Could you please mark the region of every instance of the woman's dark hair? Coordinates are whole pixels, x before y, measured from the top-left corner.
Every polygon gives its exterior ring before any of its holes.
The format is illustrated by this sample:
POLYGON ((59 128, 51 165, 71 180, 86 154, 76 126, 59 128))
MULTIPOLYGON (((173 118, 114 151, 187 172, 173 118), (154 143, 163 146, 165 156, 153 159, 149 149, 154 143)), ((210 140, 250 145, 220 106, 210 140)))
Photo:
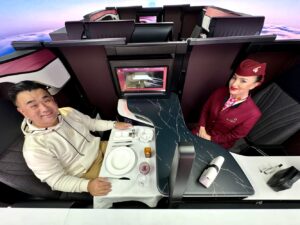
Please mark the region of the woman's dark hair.
POLYGON ((257 76, 256 81, 257 82, 262 82, 263 80, 263 76, 259 75, 261 76, 257 76))
POLYGON ((8 92, 8 96, 11 101, 15 104, 16 104, 16 100, 17 96, 20 92, 26 91, 30 91, 40 89, 42 89, 48 92, 49 93, 47 88, 46 86, 36 82, 32 81, 22 81, 20 82, 15 84, 9 88, 8 92))

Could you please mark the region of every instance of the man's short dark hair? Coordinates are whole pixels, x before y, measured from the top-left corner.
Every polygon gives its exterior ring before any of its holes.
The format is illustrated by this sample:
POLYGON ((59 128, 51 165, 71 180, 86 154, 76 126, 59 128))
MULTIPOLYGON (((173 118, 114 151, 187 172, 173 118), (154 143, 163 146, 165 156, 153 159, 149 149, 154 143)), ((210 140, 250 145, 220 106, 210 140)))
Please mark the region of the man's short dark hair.
POLYGON ((16 104, 16 100, 17 96, 20 92, 26 91, 30 91, 40 89, 42 89, 48 92, 49 93, 47 86, 44 85, 34 81, 30 81, 26 80, 27 81, 22 81, 18 83, 15 84, 9 88, 8 92, 8 96, 13 103, 16 104))

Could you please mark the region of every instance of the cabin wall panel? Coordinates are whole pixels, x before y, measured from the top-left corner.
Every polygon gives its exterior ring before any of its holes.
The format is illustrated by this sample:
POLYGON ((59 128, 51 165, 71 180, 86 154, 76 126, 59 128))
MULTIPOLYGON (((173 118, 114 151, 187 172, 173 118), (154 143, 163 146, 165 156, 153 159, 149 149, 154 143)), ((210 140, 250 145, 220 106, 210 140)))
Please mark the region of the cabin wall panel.
POLYGON ((181 30, 181 34, 180 38, 183 39, 185 39, 191 37, 192 32, 195 26, 195 25, 199 24, 198 25, 202 24, 203 11, 202 11, 204 7, 194 6, 196 7, 185 8, 183 13, 183 17, 181 30))
POLYGON ((265 85, 274 80, 283 73, 294 65, 296 64, 300 64, 300 55, 294 52, 286 51, 280 52, 269 51, 265 52, 259 52, 248 55, 247 57, 261 62, 265 62, 267 63, 265 80, 265 85))
POLYGON ((66 47, 60 48, 60 50, 69 64, 74 73, 76 77, 79 81, 87 96, 90 102, 100 111, 101 117, 105 119, 109 119, 113 120, 117 114, 117 103, 118 99, 114 88, 104 46, 81 46, 79 47, 74 47, 70 48, 66 47))
POLYGON ((232 69, 231 67, 234 60, 242 47, 242 44, 218 44, 214 45, 203 45, 193 46, 193 48, 189 59, 182 96, 181 104, 185 120, 188 124, 197 122, 203 105, 212 92, 218 88, 226 85, 232 73, 232 69))
POLYGON ((183 9, 184 7, 188 7, 190 5, 179 5, 177 6, 164 6, 164 22, 173 22, 174 24, 173 28, 172 35, 174 41, 179 40, 182 24, 183 13, 183 9))
POLYGON ((134 19, 135 21, 136 17, 136 14, 138 10, 142 8, 142 6, 130 6, 128 7, 117 7, 117 10, 120 20, 134 19))

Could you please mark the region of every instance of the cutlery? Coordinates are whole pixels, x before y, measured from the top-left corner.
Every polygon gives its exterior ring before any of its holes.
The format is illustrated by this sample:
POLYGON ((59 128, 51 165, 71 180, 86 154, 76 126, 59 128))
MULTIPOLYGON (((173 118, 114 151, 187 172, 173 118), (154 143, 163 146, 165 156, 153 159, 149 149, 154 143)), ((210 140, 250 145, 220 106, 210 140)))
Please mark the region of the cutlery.
POLYGON ((128 144, 126 145, 113 145, 112 148, 117 147, 131 147, 132 145, 133 144, 128 144))
POLYGON ((130 180, 130 178, 128 177, 105 177, 111 179, 124 180, 130 180))
POLYGON ((133 143, 134 142, 117 142, 119 143, 113 142, 112 145, 129 145, 133 143))
POLYGON ((133 128, 129 134, 130 137, 135 138, 136 134, 135 128, 134 130, 133 128))
POLYGON ((117 142, 119 143, 114 142, 113 144, 112 142, 112 147, 124 146, 128 146, 127 147, 133 144, 131 143, 133 142, 117 142))
POLYGON ((130 143, 133 141, 131 140, 122 140, 118 141, 116 141, 112 142, 115 144, 122 143, 130 143))

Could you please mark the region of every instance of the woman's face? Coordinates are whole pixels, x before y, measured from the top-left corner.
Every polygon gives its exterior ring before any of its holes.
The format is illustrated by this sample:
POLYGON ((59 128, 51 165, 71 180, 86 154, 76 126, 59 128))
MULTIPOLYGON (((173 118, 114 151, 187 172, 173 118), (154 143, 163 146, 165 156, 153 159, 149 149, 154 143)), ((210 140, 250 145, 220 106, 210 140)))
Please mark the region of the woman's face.
POLYGON ((230 80, 229 85, 229 90, 230 94, 236 97, 239 97, 244 98, 248 96, 250 90, 254 89, 256 87, 261 83, 257 82, 257 76, 241 76, 235 73, 230 80))

